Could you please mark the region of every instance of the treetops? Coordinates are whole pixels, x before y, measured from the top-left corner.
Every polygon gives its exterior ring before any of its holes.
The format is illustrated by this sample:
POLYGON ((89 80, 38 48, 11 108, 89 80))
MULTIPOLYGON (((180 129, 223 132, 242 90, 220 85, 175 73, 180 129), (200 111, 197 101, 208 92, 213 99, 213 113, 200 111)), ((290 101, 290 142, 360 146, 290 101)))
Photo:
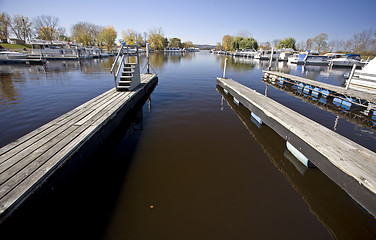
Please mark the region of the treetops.
POLYGON ((284 39, 276 39, 271 42, 273 43, 267 42, 259 43, 254 38, 248 37, 224 35, 222 42, 218 42, 216 48, 219 49, 223 49, 227 51, 232 51, 244 49, 252 49, 256 50, 259 48, 269 48, 273 47, 279 49, 307 50, 311 48, 320 52, 327 51, 341 52, 365 54, 376 55, 376 30, 369 29, 355 34, 348 40, 329 40, 328 34, 322 33, 305 41, 297 43, 295 39, 291 37, 288 37, 284 39))
MULTIPOLYGON (((19 15, 10 16, 6 12, 0 13, 0 42, 7 42, 11 34, 17 38, 22 40, 31 42, 32 39, 39 39, 49 41, 53 41, 57 40, 61 41, 74 42, 81 44, 84 46, 95 46, 109 50, 116 46, 117 33, 113 26, 101 26, 86 22, 79 22, 73 25, 71 29, 71 36, 68 36, 64 27, 60 27, 58 18, 50 16, 38 16, 31 20, 27 17, 19 15)), ((137 43, 141 46, 145 46, 145 42, 149 42, 151 49, 162 50, 168 47, 194 47, 192 41, 182 42, 180 38, 166 38, 161 28, 155 28, 141 34, 130 28, 126 31, 122 31, 122 38, 118 42, 124 42, 131 45, 137 43)))

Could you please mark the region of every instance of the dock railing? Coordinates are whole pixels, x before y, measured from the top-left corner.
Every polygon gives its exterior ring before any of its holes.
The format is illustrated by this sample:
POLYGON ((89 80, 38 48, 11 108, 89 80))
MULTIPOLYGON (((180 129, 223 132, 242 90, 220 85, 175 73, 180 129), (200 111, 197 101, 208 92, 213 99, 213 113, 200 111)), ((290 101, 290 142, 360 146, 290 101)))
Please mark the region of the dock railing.
MULTIPOLYGON (((118 84, 119 74, 121 77, 121 71, 123 68, 126 60, 126 56, 132 53, 129 50, 133 48, 136 48, 136 54, 138 54, 138 45, 123 45, 122 43, 121 47, 118 52, 113 64, 112 65, 111 72, 114 76, 114 80, 115 86, 116 89, 118 84), (117 67, 116 71, 115 72, 116 65, 117 67)), ((136 58, 136 61, 138 61, 138 58, 136 58)))

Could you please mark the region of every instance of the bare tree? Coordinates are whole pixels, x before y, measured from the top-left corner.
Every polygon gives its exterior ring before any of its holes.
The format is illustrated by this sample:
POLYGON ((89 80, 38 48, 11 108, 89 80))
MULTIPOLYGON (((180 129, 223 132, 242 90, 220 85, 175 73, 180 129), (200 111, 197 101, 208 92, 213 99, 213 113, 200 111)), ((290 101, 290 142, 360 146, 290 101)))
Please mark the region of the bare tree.
POLYGON ((305 47, 305 50, 308 50, 312 48, 312 45, 313 39, 309 38, 310 39, 307 39, 305 47))
POLYGON ((246 30, 242 29, 244 30, 239 30, 235 36, 241 37, 244 38, 248 38, 252 37, 252 35, 250 31, 246 30))
POLYGON ((37 33, 38 33, 38 37, 42 39, 51 41, 57 38, 58 18, 50 16, 43 15, 35 18, 33 22, 34 22, 34 26, 37 33))
POLYGON ((281 39, 275 39, 273 40, 272 41, 272 47, 276 48, 278 43, 280 40, 281 39))
POLYGON ((340 52, 344 52, 345 50, 345 41, 341 40, 333 40, 328 43, 328 50, 331 51, 340 52))
POLYGON ((306 43, 304 41, 301 41, 296 44, 296 49, 302 51, 307 49, 305 49, 306 43))
POLYGON ((353 49, 352 50, 359 53, 370 50, 372 47, 372 45, 376 39, 376 31, 374 30, 368 29, 370 30, 365 30, 359 33, 355 33, 352 38, 351 40, 353 45, 353 49))
POLYGON ((10 26, 17 39, 22 39, 26 42, 27 37, 28 37, 30 41, 31 29, 32 24, 29 20, 28 17, 25 17, 21 15, 14 15, 12 19, 11 18, 10 26))

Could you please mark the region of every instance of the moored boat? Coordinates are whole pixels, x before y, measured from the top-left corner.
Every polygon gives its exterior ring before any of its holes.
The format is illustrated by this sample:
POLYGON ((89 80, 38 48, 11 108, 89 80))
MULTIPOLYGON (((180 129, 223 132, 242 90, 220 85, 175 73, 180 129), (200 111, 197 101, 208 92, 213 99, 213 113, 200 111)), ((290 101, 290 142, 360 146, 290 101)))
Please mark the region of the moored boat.
POLYGON ((356 54, 346 54, 338 58, 334 58, 330 60, 330 63, 329 63, 331 67, 351 67, 355 64, 357 64, 358 67, 361 67, 365 65, 367 63, 362 61, 360 55, 356 54))
POLYGON ((8 60, 23 59, 27 59, 27 55, 25 54, 13 51, 11 51, 2 47, 0 49, 0 60, 8 60))
POLYGON ((346 81, 346 87, 359 90, 364 91, 371 93, 376 94, 376 57, 369 62, 360 70, 355 70, 353 76, 350 76, 346 81))

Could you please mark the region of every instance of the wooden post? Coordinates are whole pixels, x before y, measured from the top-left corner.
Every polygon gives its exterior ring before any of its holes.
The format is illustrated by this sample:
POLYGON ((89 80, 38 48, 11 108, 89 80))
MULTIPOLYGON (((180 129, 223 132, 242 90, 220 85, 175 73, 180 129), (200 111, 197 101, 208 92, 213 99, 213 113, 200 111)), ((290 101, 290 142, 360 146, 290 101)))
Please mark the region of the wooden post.
POLYGON ((356 68, 356 64, 354 64, 351 72, 349 77, 347 81, 346 88, 347 89, 348 89, 352 78, 354 74, 356 68))
POLYGON ((274 50, 274 48, 272 48, 270 60, 268 71, 269 70, 270 72, 271 68, 272 61, 274 50))
POLYGON ((226 70, 228 58, 225 59, 223 74, 223 78, 226 78, 226 70))
POLYGON ((149 43, 146 43, 146 49, 147 63, 147 74, 150 74, 150 68, 149 70, 150 66, 150 62, 149 47, 149 43))

